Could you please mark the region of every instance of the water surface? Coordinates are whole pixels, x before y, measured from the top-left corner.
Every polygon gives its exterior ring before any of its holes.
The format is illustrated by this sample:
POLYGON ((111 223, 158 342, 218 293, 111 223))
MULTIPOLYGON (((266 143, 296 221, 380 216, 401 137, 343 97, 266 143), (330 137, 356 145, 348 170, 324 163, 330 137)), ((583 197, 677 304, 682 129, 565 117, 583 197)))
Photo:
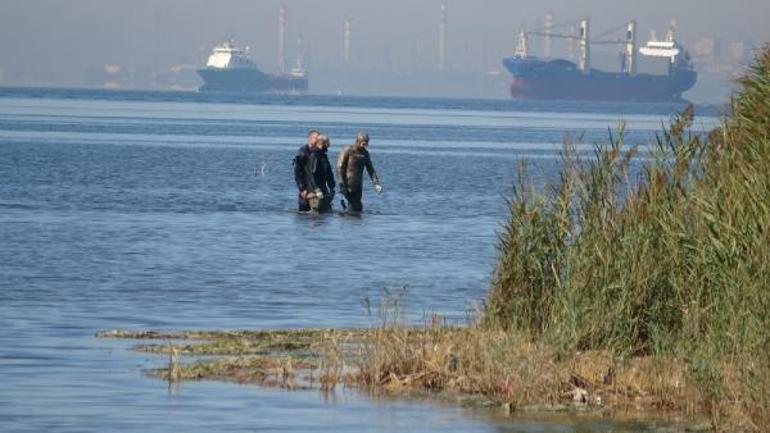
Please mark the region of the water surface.
MULTIPOLYGON (((293 392, 210 382, 186 383, 172 396, 164 383, 144 377, 142 370, 163 364, 164 358, 129 351, 130 342, 94 339, 94 332, 105 329, 274 328, 368 326, 379 320, 363 311, 365 298, 376 304, 385 292, 406 292, 406 315, 415 323, 434 311, 461 323, 485 296, 495 259, 496 230, 505 216, 505 201, 522 158, 531 161, 533 175, 541 184, 554 177, 564 136, 583 137, 579 149, 587 153, 621 121, 627 122, 628 142, 646 144, 678 106, 517 102, 501 101, 305 97, 211 98, 193 94, 34 89, 0 89, 0 330, 0 426, 3 431, 435 431, 645 431, 650 425, 580 420, 500 419, 451 405, 398 400, 379 400, 342 390, 330 395, 312 391, 293 392), (372 156, 387 192, 379 196, 366 184, 363 218, 297 215, 291 169, 292 156, 310 128, 321 128, 332 137, 332 156, 362 128, 370 131, 372 156)), ((706 129, 715 119, 706 116, 698 126, 706 129)))

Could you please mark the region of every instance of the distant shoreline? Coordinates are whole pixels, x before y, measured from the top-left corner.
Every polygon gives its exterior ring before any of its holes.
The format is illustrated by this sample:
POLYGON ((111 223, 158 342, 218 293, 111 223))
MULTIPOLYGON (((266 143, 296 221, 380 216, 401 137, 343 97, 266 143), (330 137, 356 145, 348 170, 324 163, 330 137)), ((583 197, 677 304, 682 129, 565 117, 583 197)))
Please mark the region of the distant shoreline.
MULTIPOLYGON (((435 109, 437 105, 442 109, 459 110, 514 111, 555 112, 560 113, 585 112, 615 114, 643 114, 670 115, 682 110, 688 103, 641 103, 586 101, 534 101, 514 100, 507 98, 440 98, 397 96, 383 96, 316 94, 298 95, 260 94, 201 93, 194 90, 113 89, 78 87, 24 87, 0 86, 0 98, 15 97, 61 99, 120 100, 137 100, 155 102, 189 102, 299 106, 308 105, 328 106, 371 107, 390 109, 400 108, 417 109, 435 109)), ((698 114, 704 116, 715 116, 724 113, 728 105, 715 104, 701 104, 695 106, 698 114)))

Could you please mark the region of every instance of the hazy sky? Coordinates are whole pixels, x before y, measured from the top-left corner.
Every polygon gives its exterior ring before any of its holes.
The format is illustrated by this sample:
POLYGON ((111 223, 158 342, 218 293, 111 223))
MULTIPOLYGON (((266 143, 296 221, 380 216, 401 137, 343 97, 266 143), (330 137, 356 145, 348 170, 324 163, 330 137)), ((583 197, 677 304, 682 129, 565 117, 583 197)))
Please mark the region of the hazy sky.
MULTIPOLYGON (((435 64, 440 0, 94 0, 0 0, 0 67, 7 75, 14 71, 37 74, 42 81, 54 70, 62 74, 74 74, 109 62, 151 69, 157 60, 162 67, 177 63, 199 63, 210 48, 231 33, 242 45, 249 45, 256 61, 268 69, 275 66, 277 55, 277 18, 279 6, 285 3, 288 14, 289 57, 293 60, 294 42, 300 33, 310 41, 313 65, 338 64, 341 56, 342 23, 346 17, 352 18, 352 51, 355 62, 374 65, 388 60, 412 67, 435 64), (160 30, 156 33, 156 19, 160 30)), ((531 28, 540 27, 545 13, 553 13, 555 23, 582 16, 591 16, 594 35, 632 18, 638 19, 641 41, 646 40, 650 28, 655 27, 662 36, 670 19, 677 19, 679 39, 687 43, 705 36, 720 36, 725 43, 749 40, 759 44, 770 40, 770 0, 655 0, 639 1, 603 0, 449 0, 448 62, 451 67, 487 69, 497 67, 502 56, 512 51, 517 30, 524 24, 531 28)), ((554 41, 555 50, 560 51, 560 42, 554 41)))

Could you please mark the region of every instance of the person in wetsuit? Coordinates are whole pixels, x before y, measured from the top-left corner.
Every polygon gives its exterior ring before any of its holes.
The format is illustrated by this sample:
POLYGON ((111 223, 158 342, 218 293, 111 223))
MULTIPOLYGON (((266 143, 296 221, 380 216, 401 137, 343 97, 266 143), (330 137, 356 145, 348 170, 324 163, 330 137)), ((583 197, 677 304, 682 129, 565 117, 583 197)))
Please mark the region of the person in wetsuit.
POLYGON ((308 193, 314 190, 310 184, 312 180, 309 167, 309 162, 312 151, 314 150, 317 139, 320 134, 318 130, 313 129, 308 132, 307 139, 307 143, 299 148, 293 161, 295 182, 298 189, 298 211, 303 212, 310 211, 310 206, 307 197, 308 193))
POLYGON ((311 177, 313 193, 309 194, 309 202, 311 211, 323 213, 332 211, 332 204, 336 185, 332 168, 327 155, 328 148, 330 147, 330 139, 324 134, 319 134, 314 148, 310 154, 308 164, 311 177))
POLYGON ((349 202, 348 211, 355 212, 361 212, 363 208, 362 203, 363 177, 363 170, 366 169, 371 179, 375 186, 375 190, 380 194, 383 190, 380 181, 375 170, 368 151, 369 137, 367 133, 362 131, 358 133, 355 144, 347 147, 342 150, 338 156, 337 167, 338 178, 341 192, 349 202))

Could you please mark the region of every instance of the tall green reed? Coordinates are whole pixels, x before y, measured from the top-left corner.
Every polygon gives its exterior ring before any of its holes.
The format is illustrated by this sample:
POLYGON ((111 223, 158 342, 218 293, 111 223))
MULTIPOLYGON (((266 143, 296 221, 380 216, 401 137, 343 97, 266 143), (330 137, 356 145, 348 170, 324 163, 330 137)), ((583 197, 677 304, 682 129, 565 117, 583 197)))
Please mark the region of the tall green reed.
POLYGON ((509 204, 509 217, 499 235, 499 259, 488 301, 486 323, 519 332, 567 351, 605 348, 620 354, 674 356, 688 360, 694 379, 700 382, 711 400, 740 402, 746 412, 767 420, 770 373, 770 159, 770 47, 759 54, 732 101, 730 114, 724 116, 719 127, 706 134, 693 133, 694 109, 689 106, 660 133, 640 172, 631 169, 640 149, 626 145, 623 127, 605 143, 596 146, 593 158, 582 160, 572 145, 565 145, 559 181, 541 190, 534 189, 523 164, 509 204), (739 372, 732 375, 726 365, 739 372))

